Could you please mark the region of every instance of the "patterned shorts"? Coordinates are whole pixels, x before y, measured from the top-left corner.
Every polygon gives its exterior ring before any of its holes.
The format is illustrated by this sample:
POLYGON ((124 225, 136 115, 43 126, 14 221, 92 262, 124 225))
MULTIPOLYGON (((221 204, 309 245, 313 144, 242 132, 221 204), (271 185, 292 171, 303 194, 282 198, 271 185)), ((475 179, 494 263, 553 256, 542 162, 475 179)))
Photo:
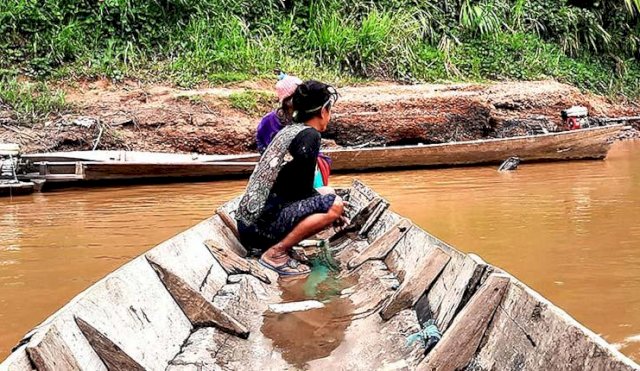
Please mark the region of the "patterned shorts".
POLYGON ((316 195, 309 198, 287 204, 281 208, 278 208, 271 212, 266 212, 264 216, 253 225, 245 225, 241 222, 238 222, 238 228, 240 235, 240 241, 246 247, 250 254, 255 255, 260 254, 281 240, 298 224, 306 217, 318 213, 327 213, 335 201, 336 194, 329 194, 327 195, 316 195))

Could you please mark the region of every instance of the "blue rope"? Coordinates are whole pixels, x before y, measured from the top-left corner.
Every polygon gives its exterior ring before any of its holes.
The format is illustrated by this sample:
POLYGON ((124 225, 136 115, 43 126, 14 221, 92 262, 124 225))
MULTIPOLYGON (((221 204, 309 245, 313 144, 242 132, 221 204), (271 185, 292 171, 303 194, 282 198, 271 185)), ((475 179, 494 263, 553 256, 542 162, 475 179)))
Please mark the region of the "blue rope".
POLYGON ((423 329, 407 337, 407 346, 410 346, 414 343, 419 340, 426 351, 431 348, 443 337, 440 331, 437 327, 433 319, 429 319, 426 323, 423 324, 423 329))

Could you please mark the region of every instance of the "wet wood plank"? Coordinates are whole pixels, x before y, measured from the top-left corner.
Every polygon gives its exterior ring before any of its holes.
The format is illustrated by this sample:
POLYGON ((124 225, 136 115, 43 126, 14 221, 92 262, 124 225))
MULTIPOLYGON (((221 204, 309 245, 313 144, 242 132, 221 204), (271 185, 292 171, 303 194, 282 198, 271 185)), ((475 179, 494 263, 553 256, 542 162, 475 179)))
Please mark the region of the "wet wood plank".
POLYGON ((412 223, 407 219, 401 219, 401 220, 370 244, 367 249, 366 249, 349 261, 348 265, 349 269, 353 269, 359 266, 369 260, 383 260, 395 246, 397 242, 401 239, 412 225, 412 223))
POLYGON ((105 365, 108 370, 120 370, 143 371, 146 370, 127 354, 116 344, 89 324, 76 316, 75 322, 93 349, 105 365))
POLYGON ((413 307, 423 293, 428 290, 433 283, 450 260, 450 256, 440 249, 436 248, 427 252, 419 267, 406 277, 398 289, 381 310, 380 315, 384 320, 388 320, 402 310, 413 307))
POLYGON ((252 275, 265 283, 270 284, 271 280, 262 267, 255 261, 243 258, 226 248, 215 243, 215 241, 208 240, 203 243, 212 251, 215 258, 229 275, 236 274, 247 274, 252 275))
POLYGON ((522 283, 512 278, 504 299, 495 314, 491 327, 482 342, 482 346, 472 363, 473 369, 506 369, 539 370, 637 370, 638 366, 608 344, 601 338, 583 326, 570 316, 522 283))
POLYGON ((450 328, 444 334, 441 340, 418 366, 418 370, 463 370, 469 365, 479 346, 485 332, 504 295, 510 280, 509 276, 495 274, 491 275, 454 320, 450 328))
POLYGON ((249 332, 246 327, 234 318, 215 306, 187 284, 184 280, 150 259, 148 259, 150 264, 175 300, 195 327, 216 327, 222 331, 245 339, 249 337, 249 332))
POLYGON ((355 318, 374 314, 380 310, 387 299, 391 297, 394 293, 393 287, 397 287, 399 285, 397 280, 388 270, 386 266, 383 262, 379 261, 367 261, 350 274, 358 277, 357 283, 353 286, 342 291, 342 297, 349 297, 355 308, 352 316, 355 318))

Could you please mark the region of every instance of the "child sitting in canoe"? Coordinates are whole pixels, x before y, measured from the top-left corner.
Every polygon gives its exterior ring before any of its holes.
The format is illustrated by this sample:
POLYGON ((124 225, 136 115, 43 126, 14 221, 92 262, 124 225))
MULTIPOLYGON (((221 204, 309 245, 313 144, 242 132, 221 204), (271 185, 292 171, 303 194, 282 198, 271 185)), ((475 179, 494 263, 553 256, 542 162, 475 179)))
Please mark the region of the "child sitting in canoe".
MULTIPOLYGON (((281 72, 279 76, 279 80, 276 84, 276 92, 280 105, 280 107, 264 116, 258 125, 256 132, 256 138, 257 148, 260 154, 264 153, 270 143, 276 134, 286 126, 293 122, 292 116, 293 112, 292 99, 294 93, 296 89, 302 82, 299 78, 285 74, 281 72)), ((326 156, 320 153, 314 177, 314 188, 328 186, 330 171, 330 159, 326 156)))
POLYGON ((337 93, 333 87, 317 81, 310 80, 298 85, 291 98, 293 109, 292 120, 295 122, 285 126, 275 136, 264 152, 250 179, 245 192, 239 204, 236 216, 241 241, 249 251, 257 251, 261 253, 260 263, 266 267, 286 276, 309 274, 310 268, 291 257, 291 247, 343 218, 344 204, 341 198, 329 187, 314 189, 314 175, 321 142, 321 132, 325 131, 330 120, 332 107, 337 99, 337 93))

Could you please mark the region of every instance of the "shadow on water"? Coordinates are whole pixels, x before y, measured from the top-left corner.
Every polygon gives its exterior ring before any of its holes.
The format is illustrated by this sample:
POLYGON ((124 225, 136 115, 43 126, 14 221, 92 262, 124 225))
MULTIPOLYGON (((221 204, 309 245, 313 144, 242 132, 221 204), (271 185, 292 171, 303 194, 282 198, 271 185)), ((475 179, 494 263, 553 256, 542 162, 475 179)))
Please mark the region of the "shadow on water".
POLYGON ((286 361, 293 365, 303 368, 307 362, 329 356, 333 350, 337 348, 344 339, 345 331, 351 322, 351 315, 354 309, 350 299, 340 297, 340 292, 344 289, 357 284, 357 277, 341 277, 323 265, 315 265, 309 277, 299 278, 281 278, 278 282, 282 292, 281 296, 282 302, 291 302, 307 300, 318 300, 325 304, 324 308, 316 309, 300 312, 277 314, 270 312, 265 313, 264 322, 261 331, 268 338, 272 340, 274 347, 278 349, 286 361))

